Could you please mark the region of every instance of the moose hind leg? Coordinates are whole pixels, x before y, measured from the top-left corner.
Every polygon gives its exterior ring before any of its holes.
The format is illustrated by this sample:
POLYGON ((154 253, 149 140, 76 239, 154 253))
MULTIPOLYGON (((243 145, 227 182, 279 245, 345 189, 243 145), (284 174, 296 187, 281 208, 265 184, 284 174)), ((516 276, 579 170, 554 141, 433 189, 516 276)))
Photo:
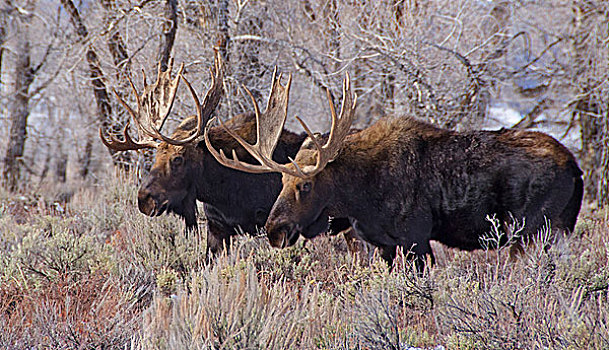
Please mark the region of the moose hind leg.
POLYGON ((581 206, 583 195, 583 181, 581 177, 578 177, 573 180, 574 184, 573 191, 571 191, 571 197, 566 207, 560 215, 561 221, 565 228, 569 230, 569 232, 573 232, 575 225, 581 206))
MULTIPOLYGON (((539 240, 543 241, 544 246, 551 244, 557 235, 571 230, 572 223, 564 220, 565 217, 564 212, 570 210, 570 206, 576 205, 573 198, 577 196, 577 191, 576 184, 570 176, 563 175, 554 180, 550 188, 546 191, 538 194, 529 200, 521 212, 514 213, 514 220, 521 221, 524 217, 524 226, 519 233, 520 238, 517 246, 511 249, 512 255, 522 255, 525 246, 539 240), (546 237, 542 237, 546 232, 550 234, 546 237)), ((543 247, 546 249, 550 247, 543 247)))

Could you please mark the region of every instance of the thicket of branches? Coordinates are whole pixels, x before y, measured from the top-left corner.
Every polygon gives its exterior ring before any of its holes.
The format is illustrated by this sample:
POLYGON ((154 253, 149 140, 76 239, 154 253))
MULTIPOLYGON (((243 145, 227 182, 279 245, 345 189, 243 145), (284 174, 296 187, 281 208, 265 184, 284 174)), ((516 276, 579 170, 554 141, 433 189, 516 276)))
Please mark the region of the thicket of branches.
MULTIPOLYGON (((185 74, 201 95, 209 81, 207 69, 211 64, 214 47, 220 50, 226 62, 226 94, 219 112, 228 116, 251 108, 239 87, 245 84, 261 102, 265 99, 274 65, 294 75, 289 114, 302 116, 319 131, 328 127, 328 115, 323 88, 327 86, 335 97, 340 97, 340 83, 345 71, 350 73, 359 97, 357 126, 365 127, 383 116, 412 115, 449 128, 466 129, 495 125, 490 107, 509 106, 517 111, 521 119, 506 127, 540 128, 578 141, 571 145, 586 172, 587 199, 602 204, 608 203, 609 67, 608 31, 609 5, 603 0, 525 1, 448 1, 388 0, 380 1, 294 0, 269 2, 254 0, 75 1, 71 0, 3 0, 0 6, 0 83, 0 127, 4 185, 15 191, 44 180, 93 179, 113 160, 115 164, 141 165, 141 155, 110 155, 98 140, 98 128, 117 133, 128 118, 111 91, 134 102, 125 76, 130 75, 141 89, 142 69, 152 78, 159 63, 165 67, 170 54, 185 65, 185 74)), ((180 90, 172 118, 177 119, 194 112, 191 99, 180 90)), ((288 128, 299 128, 291 117, 288 128)))

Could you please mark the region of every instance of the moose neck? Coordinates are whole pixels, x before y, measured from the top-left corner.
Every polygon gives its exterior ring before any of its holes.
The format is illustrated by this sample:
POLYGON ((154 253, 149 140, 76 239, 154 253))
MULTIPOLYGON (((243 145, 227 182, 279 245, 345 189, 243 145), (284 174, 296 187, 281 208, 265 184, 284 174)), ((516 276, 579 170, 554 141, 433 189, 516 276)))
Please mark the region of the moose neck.
MULTIPOLYGON (((418 165, 420 160, 411 149, 417 147, 415 129, 408 125, 401 129, 412 129, 413 135, 407 130, 396 130, 400 126, 391 120, 381 120, 369 128, 357 133, 348 136, 338 157, 325 168, 322 174, 333 182, 333 203, 329 206, 330 215, 338 217, 347 217, 354 221, 358 221, 363 225, 367 225, 371 222, 383 224, 390 221, 383 220, 382 216, 389 212, 398 214, 404 207, 412 207, 417 198, 411 192, 416 190, 414 185, 418 179, 421 169, 418 165)), ((387 230, 391 227, 367 227, 371 231, 387 230)))

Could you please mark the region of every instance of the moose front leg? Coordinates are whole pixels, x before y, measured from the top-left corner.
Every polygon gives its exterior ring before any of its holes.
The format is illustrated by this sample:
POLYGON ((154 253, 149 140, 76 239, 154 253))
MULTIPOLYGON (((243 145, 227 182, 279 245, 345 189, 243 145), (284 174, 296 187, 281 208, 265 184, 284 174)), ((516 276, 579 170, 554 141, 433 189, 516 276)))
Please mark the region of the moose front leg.
POLYGON ((380 255, 387 263, 392 270, 396 265, 395 257, 396 259, 398 248, 402 250, 406 263, 414 262, 415 267, 418 274, 421 275, 424 273, 426 265, 432 266, 435 262, 435 260, 429 241, 418 245, 406 246, 385 246, 380 249, 380 255))
POLYGON ((215 257, 226 249, 230 249, 231 239, 232 234, 229 232, 232 232, 223 225, 208 221, 207 230, 207 245, 206 254, 208 262, 212 261, 214 256, 215 257))

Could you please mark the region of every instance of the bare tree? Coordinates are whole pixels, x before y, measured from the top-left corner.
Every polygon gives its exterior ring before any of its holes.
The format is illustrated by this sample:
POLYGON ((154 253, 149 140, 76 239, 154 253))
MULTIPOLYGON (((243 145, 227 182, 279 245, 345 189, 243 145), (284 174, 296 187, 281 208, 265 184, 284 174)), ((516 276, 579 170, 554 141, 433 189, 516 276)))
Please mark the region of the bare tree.
MULTIPOLYGON (((98 55, 91 44, 85 54, 88 65, 90 78, 96 102, 98 122, 105 131, 111 125, 112 107, 109 98, 100 61, 98 55)), ((59 0, 68 14, 79 38, 82 42, 88 38, 88 31, 81 18, 78 10, 71 0, 59 0)), ((92 137, 88 137, 85 143, 85 148, 80 157, 81 169, 81 176, 86 176, 88 172, 88 167, 90 163, 92 148, 92 137)), ((115 163, 119 163, 115 157, 115 163)))
POLYGON ((121 34, 114 24, 117 20, 115 2, 115 0, 103 0, 101 3, 105 10, 104 20, 106 27, 113 29, 108 35, 108 40, 107 44, 115 65, 117 68, 117 77, 119 81, 124 81, 124 77, 130 74, 131 66, 127 49, 121 34))
POLYGON ((7 9, 1 8, 0 9, 0 86, 2 86, 2 67, 3 57, 5 49, 4 46, 6 38, 6 28, 7 24, 6 17, 6 13, 7 9))
MULTIPOLYGON (((127 77, 131 74, 131 61, 124 41, 120 31, 115 24, 118 20, 115 0, 103 0, 101 3, 104 9, 104 26, 110 30, 107 34, 107 45, 116 70, 116 77, 119 87, 115 90, 120 97, 124 98, 128 89, 127 77)), ((79 155, 80 171, 80 176, 84 178, 88 175, 91 162, 92 150, 96 132, 92 130, 87 138, 83 152, 79 155)), ((128 117, 123 108, 116 108, 116 102, 108 101, 112 107, 109 111, 117 111, 116 121, 111 129, 116 133, 120 132, 124 126, 128 121, 128 117)), ((132 162, 132 154, 128 152, 111 153, 115 164, 123 168, 127 169, 132 162)))
MULTIPOLYGON (((230 52, 231 64, 236 80, 248 87, 256 99, 261 99, 262 96, 258 81, 265 69, 263 65, 261 52, 262 46, 260 42, 247 40, 237 42, 231 41, 230 47, 231 53, 230 52)), ((253 0, 246 4, 251 9, 248 12, 244 11, 237 16, 234 31, 238 35, 245 35, 257 37, 263 37, 265 21, 268 15, 268 3, 257 0, 253 0)))
MULTIPOLYGON (((58 40, 67 40, 60 50, 65 57, 53 56, 55 64, 60 58, 72 80, 66 79, 40 94, 41 78, 35 81, 29 95, 31 101, 49 101, 58 96, 56 107, 70 110, 76 102, 84 118, 92 118, 112 133, 128 120, 107 90, 113 88, 126 100, 131 99, 125 77, 139 67, 150 69, 160 62, 166 65, 170 54, 186 64, 186 70, 196 87, 206 84, 203 70, 214 45, 227 63, 225 100, 220 110, 235 114, 251 107, 235 87, 245 84, 257 96, 264 95, 269 74, 276 64, 280 70, 295 74, 290 108, 310 120, 317 131, 328 126, 324 116, 325 96, 323 88, 328 87, 333 95, 340 95, 340 76, 348 70, 359 97, 356 126, 365 127, 385 115, 411 115, 454 129, 477 128, 504 118, 495 113, 490 119, 488 112, 507 105, 519 113, 520 118, 500 125, 521 128, 552 127, 554 135, 569 132, 570 139, 581 130, 582 164, 587 170, 588 198, 603 201, 609 158, 606 147, 607 83, 606 35, 607 1, 579 0, 522 2, 507 0, 485 1, 453 1, 385 0, 381 1, 291 0, 271 3, 263 1, 193 0, 136 1, 105 0, 82 7, 73 0, 58 0, 50 3, 63 5, 64 12, 40 6, 35 10, 47 18, 57 15, 58 40), (82 85, 80 60, 85 61, 86 89, 93 88, 96 107, 90 108, 86 94, 67 97, 61 95, 82 85), (519 84, 532 76, 540 78, 535 84, 519 84), (71 23, 62 18, 67 13, 71 23), (70 24, 75 30, 64 30, 70 24), (567 124, 572 116, 571 130, 567 124)), ((79 157, 79 173, 84 176, 96 167, 96 128, 85 122, 65 132, 85 141, 75 151, 65 145, 62 153, 43 131, 39 144, 48 144, 52 158, 48 163, 44 154, 22 158, 53 165, 62 163, 58 157, 79 157)), ((192 102, 179 93, 173 110, 178 117, 192 113, 192 102)), ((4 50, 3 81, 12 84, 12 51, 4 50)), ((36 61, 46 39, 30 36, 36 61)), ((2 107, 7 109, 13 97, 5 83, 2 107)), ((0 34, 12 41, 11 25, 1 25, 0 34)), ((112 158, 116 164, 134 164, 136 156, 131 153, 131 159, 112 158)), ((29 136, 25 153, 37 140, 29 136)), ((8 14, 8 24, 17 22, 3 9, 0 16, 8 14)), ((175 126, 178 118, 171 116, 170 123, 175 126)), ((288 121, 287 128, 301 128, 288 121)), ((44 69, 40 76, 50 74, 44 69)))
POLYGON ((10 128, 7 147, 4 160, 3 178, 5 185, 9 190, 14 191, 18 189, 21 172, 21 162, 24 155, 24 151, 27 134, 27 123, 30 112, 29 107, 29 102, 30 98, 29 91, 31 85, 34 80, 36 71, 31 64, 31 51, 29 35, 29 27, 32 17, 32 12, 35 6, 35 1, 29 0, 19 13, 17 22, 14 29, 15 43, 15 48, 14 52, 15 56, 13 100, 9 108, 10 122, 10 128))
POLYGON ((609 51, 606 40, 602 41, 609 33, 607 26, 609 19, 609 6, 603 1, 593 1, 573 0, 573 23, 574 27, 573 44, 573 61, 575 83, 577 94, 574 105, 573 118, 579 121, 581 133, 581 165, 585 173, 585 187, 586 195, 589 201, 597 201, 601 205, 609 204, 609 200, 607 160, 609 150, 607 121, 609 117, 609 82, 609 69, 607 61, 609 57, 609 51))
POLYGON ((162 71, 167 71, 167 64, 171 54, 175 40, 176 33, 178 28, 177 5, 177 0, 166 0, 164 15, 165 19, 159 47, 159 52, 158 56, 162 71))
POLYGON ((217 25, 218 31, 216 43, 222 58, 224 62, 229 62, 229 45, 230 41, 229 28, 229 0, 219 0, 217 14, 218 12, 218 21, 217 25))

